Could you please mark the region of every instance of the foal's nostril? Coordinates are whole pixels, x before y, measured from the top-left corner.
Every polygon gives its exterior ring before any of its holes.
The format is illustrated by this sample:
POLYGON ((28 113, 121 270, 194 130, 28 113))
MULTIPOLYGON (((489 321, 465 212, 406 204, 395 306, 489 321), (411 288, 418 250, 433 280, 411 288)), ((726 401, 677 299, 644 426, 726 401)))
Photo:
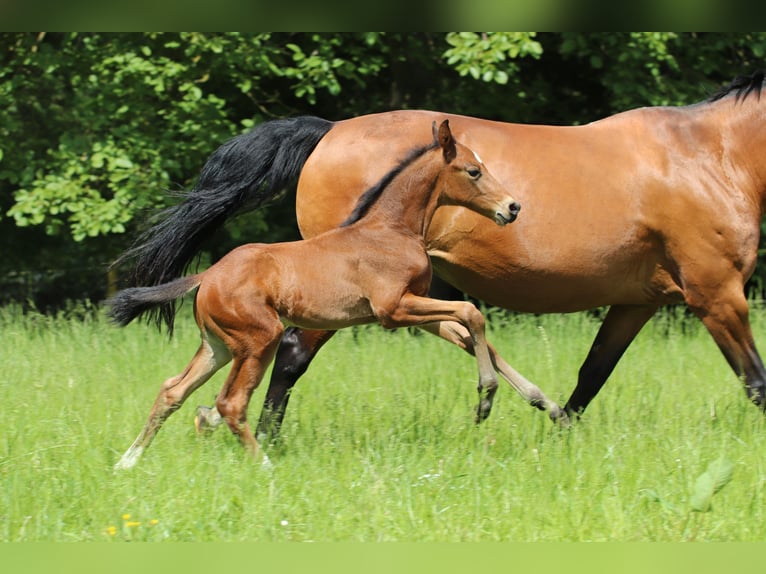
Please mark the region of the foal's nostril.
POLYGON ((513 201, 508 204, 507 210, 504 214, 503 210, 499 210, 495 212, 495 222, 499 225, 504 226, 515 221, 519 212, 521 208, 520 203, 513 201))

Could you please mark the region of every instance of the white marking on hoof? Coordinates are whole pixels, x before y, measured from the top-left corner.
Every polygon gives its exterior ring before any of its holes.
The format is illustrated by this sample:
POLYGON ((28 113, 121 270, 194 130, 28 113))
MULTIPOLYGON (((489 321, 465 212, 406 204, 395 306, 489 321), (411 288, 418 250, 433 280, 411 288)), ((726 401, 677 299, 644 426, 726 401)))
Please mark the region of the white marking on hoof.
POLYGON ((114 466, 114 470, 126 470, 134 467, 137 462, 143 451, 143 447, 131 447, 121 458, 114 466))
POLYGON ((215 408, 214 408, 201 405, 197 407, 194 422, 197 433, 208 432, 214 431, 221 423, 223 419, 215 408))

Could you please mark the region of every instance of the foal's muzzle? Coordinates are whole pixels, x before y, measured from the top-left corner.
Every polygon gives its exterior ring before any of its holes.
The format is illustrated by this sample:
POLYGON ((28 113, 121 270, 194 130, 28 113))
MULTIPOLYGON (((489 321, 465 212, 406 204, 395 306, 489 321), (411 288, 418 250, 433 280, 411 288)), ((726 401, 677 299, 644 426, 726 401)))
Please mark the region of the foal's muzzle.
POLYGON ((508 211, 504 213, 500 211, 496 211, 495 216, 495 221, 498 225, 503 226, 507 224, 512 223, 516 219, 521 208, 520 203, 513 201, 508 207, 508 211))

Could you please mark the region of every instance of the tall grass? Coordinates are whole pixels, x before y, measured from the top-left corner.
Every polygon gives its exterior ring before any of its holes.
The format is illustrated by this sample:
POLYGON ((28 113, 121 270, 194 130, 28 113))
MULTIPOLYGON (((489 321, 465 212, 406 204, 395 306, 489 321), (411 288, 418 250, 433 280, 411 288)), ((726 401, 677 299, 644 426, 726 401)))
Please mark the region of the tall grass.
MULTIPOLYGON (((747 401, 739 384, 703 327, 673 311, 656 318, 643 330, 581 422, 565 432, 555 427, 545 415, 526 405, 508 386, 500 387, 491 417, 478 427, 471 423, 476 400, 476 368, 473 359, 433 337, 370 327, 341 332, 319 355, 293 393, 280 442, 268 448, 274 467, 269 471, 245 459, 237 442, 226 429, 209 436, 197 437, 191 422, 196 404, 211 404, 225 373, 217 375, 170 418, 135 470, 115 473, 111 467, 139 432, 162 380, 180 371, 196 348, 198 335, 191 320, 181 320, 173 341, 141 324, 118 330, 94 314, 81 319, 50 318, 9 309, 0 311, 0 541, 216 541, 496 541, 667 541, 690 540, 750 541, 766 539, 766 430, 762 414, 747 401), (719 458, 732 463, 731 481, 716 493, 707 512, 694 511, 691 504, 699 476, 719 458)), ((563 405, 599 323, 587 315, 533 317, 492 314, 490 338, 511 364, 563 405)), ((249 417, 257 419, 267 380, 253 397, 249 417)), ((755 310, 753 317, 757 340, 766 341, 766 327, 755 310)))

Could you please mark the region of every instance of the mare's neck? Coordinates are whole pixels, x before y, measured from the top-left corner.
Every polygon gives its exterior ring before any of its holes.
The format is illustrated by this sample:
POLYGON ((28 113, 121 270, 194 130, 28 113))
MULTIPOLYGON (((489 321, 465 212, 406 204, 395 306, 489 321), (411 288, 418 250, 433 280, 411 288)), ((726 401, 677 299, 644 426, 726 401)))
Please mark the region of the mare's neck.
POLYGON ((760 211, 759 218, 763 216, 766 208, 766 94, 757 95, 753 93, 737 101, 734 95, 726 96, 719 100, 700 107, 699 111, 702 118, 713 126, 718 135, 722 152, 718 158, 728 180, 733 183, 732 189, 747 195, 760 211))

